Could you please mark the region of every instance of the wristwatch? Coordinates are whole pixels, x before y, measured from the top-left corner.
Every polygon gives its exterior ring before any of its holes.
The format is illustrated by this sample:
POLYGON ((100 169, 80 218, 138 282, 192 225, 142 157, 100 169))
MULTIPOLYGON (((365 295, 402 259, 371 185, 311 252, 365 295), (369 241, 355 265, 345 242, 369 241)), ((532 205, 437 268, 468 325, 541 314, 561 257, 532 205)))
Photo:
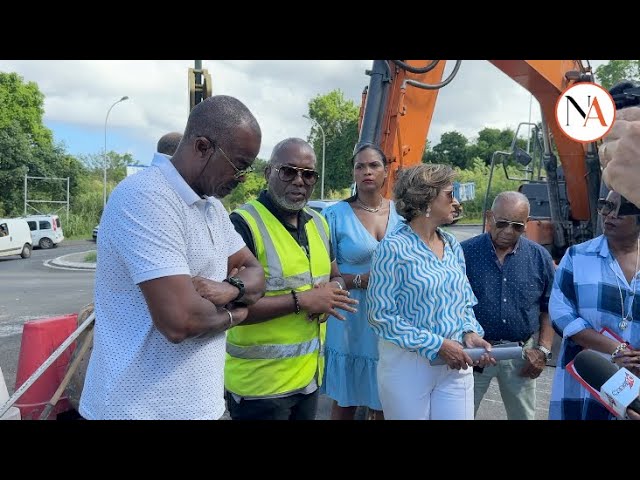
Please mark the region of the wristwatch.
POLYGON ((549 361, 552 357, 552 352, 548 349, 545 347, 541 345, 537 345, 535 348, 542 352, 545 356, 546 357, 546 361, 549 361))
POLYGON ((235 299, 231 302, 236 302, 240 300, 244 295, 245 291, 245 287, 244 283, 241 279, 237 277, 233 276, 229 277, 224 280, 233 286, 239 289, 239 292, 235 299))

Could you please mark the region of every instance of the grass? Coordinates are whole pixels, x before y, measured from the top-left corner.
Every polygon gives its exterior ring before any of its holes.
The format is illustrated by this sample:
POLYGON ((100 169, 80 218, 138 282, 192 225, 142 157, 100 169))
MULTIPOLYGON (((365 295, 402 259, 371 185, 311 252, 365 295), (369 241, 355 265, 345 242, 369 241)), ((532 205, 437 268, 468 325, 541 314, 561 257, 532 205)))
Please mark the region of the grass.
POLYGON ((95 251, 91 251, 87 253, 84 258, 84 261, 90 263, 96 263, 97 257, 97 252, 95 251))
POLYGON ((92 240, 92 232, 91 232, 84 234, 67 235, 65 231, 65 240, 92 240))
POLYGON ((464 217, 457 222, 461 225, 466 224, 482 224, 482 219, 481 217, 477 218, 473 217, 464 217))

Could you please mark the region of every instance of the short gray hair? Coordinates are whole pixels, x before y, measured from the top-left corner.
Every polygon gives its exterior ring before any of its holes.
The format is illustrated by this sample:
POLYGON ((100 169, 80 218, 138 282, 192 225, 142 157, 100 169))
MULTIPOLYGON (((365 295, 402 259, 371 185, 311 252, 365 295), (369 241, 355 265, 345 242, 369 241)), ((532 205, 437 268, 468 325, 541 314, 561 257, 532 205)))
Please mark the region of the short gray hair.
POLYGON ((437 196, 443 188, 451 184, 456 174, 454 170, 448 165, 438 164, 421 164, 410 168, 399 171, 393 191, 395 199, 396 211, 401 216, 408 222, 417 216, 426 212, 428 207, 437 196))
POLYGON ((529 200, 525 195, 520 192, 516 191, 506 191, 498 194, 495 198, 492 204, 492 211, 495 211, 498 205, 507 203, 511 203, 515 204, 522 203, 527 206, 527 216, 530 212, 530 204, 529 200))
POLYGON ((281 152, 290 145, 297 145, 309 149, 313 153, 315 158, 315 151, 311 145, 306 141, 300 138, 293 137, 287 138, 277 143, 273 149, 269 162, 270 165, 277 165, 283 162, 280 156, 281 152))

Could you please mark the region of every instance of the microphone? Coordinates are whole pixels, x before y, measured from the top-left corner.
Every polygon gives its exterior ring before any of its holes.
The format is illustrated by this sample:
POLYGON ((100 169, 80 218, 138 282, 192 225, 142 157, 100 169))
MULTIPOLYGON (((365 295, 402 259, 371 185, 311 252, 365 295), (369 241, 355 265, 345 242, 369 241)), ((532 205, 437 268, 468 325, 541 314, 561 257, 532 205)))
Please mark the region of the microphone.
POLYGON ((640 389, 640 379, 625 368, 619 368, 597 352, 590 350, 584 350, 577 354, 573 362, 575 370, 590 387, 600 393, 599 400, 606 406, 611 407, 612 411, 620 418, 626 418, 626 409, 629 408, 640 415, 640 400, 638 396, 640 389))

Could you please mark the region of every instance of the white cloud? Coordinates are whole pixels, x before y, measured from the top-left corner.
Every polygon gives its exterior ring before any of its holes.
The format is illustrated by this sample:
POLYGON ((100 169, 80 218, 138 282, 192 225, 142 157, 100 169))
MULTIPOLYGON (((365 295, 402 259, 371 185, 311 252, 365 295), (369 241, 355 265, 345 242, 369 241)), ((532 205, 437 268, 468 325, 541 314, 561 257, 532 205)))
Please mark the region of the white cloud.
MULTIPOLYGON (((131 99, 112 109, 109 118, 109 127, 126 129, 131 140, 125 144, 109 146, 118 151, 137 152, 144 163, 150 158, 158 138, 168 131, 183 130, 188 114, 187 72, 194 64, 193 60, 158 61, 152 60, 103 61, 14 60, 0 62, 0 72, 18 72, 26 81, 35 81, 45 96, 45 121, 68 124, 96 131, 103 129, 106 113, 110 105, 125 94, 131 99)), ((338 88, 359 106, 363 88, 369 83, 364 71, 372 66, 370 60, 263 60, 257 61, 203 60, 203 66, 211 74, 214 93, 233 95, 242 100, 256 116, 263 130, 263 140, 260 157, 267 158, 275 144, 284 137, 295 136, 306 138, 312 124, 301 116, 308 112, 308 102, 314 97, 338 88)), ((441 134, 456 129, 471 139, 484 127, 515 128, 519 122, 528 122, 530 94, 487 61, 464 61, 456 78, 440 92, 429 135, 433 144, 438 143, 441 134)), ((539 120, 539 108, 534 100, 531 121, 539 120)), ((68 149, 75 154, 73 140, 66 140, 68 149)), ((444 76, 451 70, 453 62, 449 62, 444 76)), ((605 61, 591 61, 594 67, 605 61)), ((99 152, 102 146, 98 144, 93 152, 99 152)))

